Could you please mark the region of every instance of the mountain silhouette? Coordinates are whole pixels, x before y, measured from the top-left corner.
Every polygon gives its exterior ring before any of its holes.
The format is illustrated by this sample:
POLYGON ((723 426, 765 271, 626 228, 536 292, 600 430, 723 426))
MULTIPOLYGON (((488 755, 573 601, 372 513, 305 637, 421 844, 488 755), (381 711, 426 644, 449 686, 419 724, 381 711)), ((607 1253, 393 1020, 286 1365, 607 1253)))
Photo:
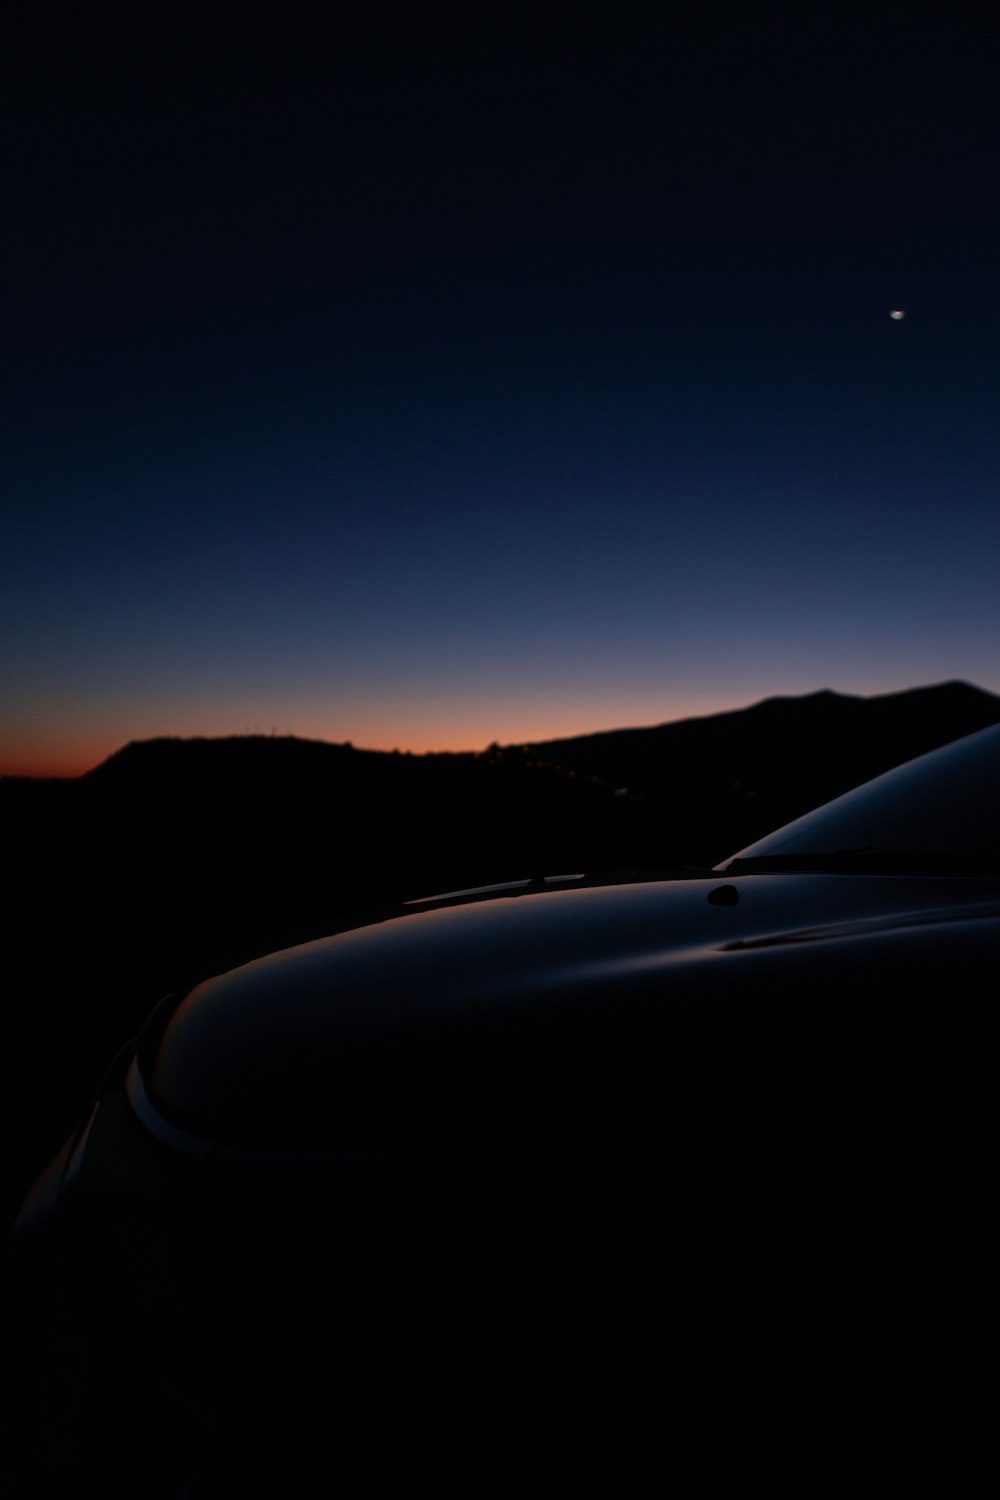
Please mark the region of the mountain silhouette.
POLYGON ((800 697, 771 697, 745 709, 676 721, 649 728, 628 728, 536 743, 535 752, 564 766, 639 788, 660 787, 673 773, 725 778, 735 770, 743 777, 772 783, 792 773, 804 788, 824 790, 835 781, 840 791, 914 756, 1000 720, 1000 698, 964 682, 956 681, 870 698, 824 690, 800 697))
POLYGON ((575 869, 673 866, 687 861, 713 863, 738 847, 883 770, 1000 719, 1000 698, 964 682, 947 683, 871 698, 822 691, 801 697, 774 697, 743 709, 669 723, 461 753, 405 754, 285 737, 158 738, 129 744, 77 780, 36 782, 21 777, 0 782, 0 801, 10 844, 21 853, 17 891, 31 879, 65 892, 80 884, 116 891, 123 902, 144 887, 152 899, 195 913, 209 900, 214 922, 231 906, 270 922, 317 917, 343 907, 426 893, 439 881, 472 883, 575 869))
POLYGON ((537 743, 532 753, 585 775, 593 775, 644 800, 650 817, 667 817, 691 856, 713 860, 722 856, 724 844, 733 849, 900 763, 1000 720, 1000 698, 960 680, 867 698, 824 690, 800 697, 772 697, 747 708, 645 728, 629 728, 537 743))
POLYGON ((352 781, 414 786, 423 776, 439 785, 451 778, 468 782, 474 763, 520 754, 527 764, 594 777, 618 787, 651 790, 678 776, 728 777, 732 772, 769 782, 783 780, 791 771, 804 788, 837 783, 841 790, 909 758, 1000 720, 1000 698, 961 680, 868 698, 822 690, 808 695, 772 697, 746 708, 640 728, 624 728, 565 738, 489 747, 485 752, 402 754, 289 736, 234 736, 214 739, 169 737, 130 743, 79 779, 92 785, 167 789, 201 784, 217 776, 258 794, 278 789, 285 779, 346 777, 352 781))

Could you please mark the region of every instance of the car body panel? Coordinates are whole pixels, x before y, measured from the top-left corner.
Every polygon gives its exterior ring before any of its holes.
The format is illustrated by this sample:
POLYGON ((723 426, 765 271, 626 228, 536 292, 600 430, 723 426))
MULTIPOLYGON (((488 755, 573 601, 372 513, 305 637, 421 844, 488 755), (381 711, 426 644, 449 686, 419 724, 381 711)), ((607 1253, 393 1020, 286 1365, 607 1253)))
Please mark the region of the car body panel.
POLYGON ((956 866, 989 868, 993 874, 1000 874, 1000 799, 997 786, 1000 757, 1000 726, 993 725, 891 769, 806 814, 720 862, 723 868, 743 859, 800 854, 805 851, 865 851, 886 854, 896 851, 943 856, 956 866))
POLYGON ((897 1106, 904 1085, 891 1055, 914 1057, 926 1029, 918 985, 925 966, 990 965, 1000 954, 1000 880, 769 875, 736 879, 737 905, 714 905, 710 881, 681 881, 517 896, 414 914, 291 949, 202 982, 178 1003, 159 1036, 155 1058, 139 1066, 147 1098, 166 1123, 197 1139, 280 1139, 296 1134, 416 1129, 642 1127, 675 1131, 790 1126, 862 1128, 897 1106), (871 1088, 842 1096, 834 1058, 858 1068, 866 1050, 876 1072, 871 1088))

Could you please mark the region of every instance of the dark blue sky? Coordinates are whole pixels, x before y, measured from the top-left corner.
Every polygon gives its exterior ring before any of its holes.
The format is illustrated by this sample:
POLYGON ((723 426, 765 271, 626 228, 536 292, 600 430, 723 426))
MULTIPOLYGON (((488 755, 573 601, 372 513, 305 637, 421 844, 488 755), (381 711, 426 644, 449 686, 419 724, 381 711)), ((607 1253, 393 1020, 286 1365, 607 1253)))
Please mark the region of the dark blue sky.
POLYGON ((131 737, 275 729, 387 748, 458 748, 674 718, 826 686, 867 694, 958 676, 1000 691, 1000 432, 998 400, 997 30, 991 6, 706 6, 668 12, 652 28, 638 7, 464 8, 429 20, 415 8, 337 8, 335 25, 214 8, 212 24, 134 6, 116 19, 28 12, 14 27, 3 65, 6 138, 3 700, 0 770, 82 770, 131 737))

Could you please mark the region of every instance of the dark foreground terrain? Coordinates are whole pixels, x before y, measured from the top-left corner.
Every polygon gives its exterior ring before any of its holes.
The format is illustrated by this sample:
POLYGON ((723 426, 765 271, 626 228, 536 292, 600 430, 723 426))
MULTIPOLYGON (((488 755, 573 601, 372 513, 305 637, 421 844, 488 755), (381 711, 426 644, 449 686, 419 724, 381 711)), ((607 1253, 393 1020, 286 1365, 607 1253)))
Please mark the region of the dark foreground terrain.
MULTIPOLYGON (((675 725, 462 755, 408 756, 289 739, 167 740, 131 745, 76 782, 9 780, 0 785, 0 810, 6 831, 3 1044, 4 1221, 83 1110, 112 1055, 138 1030, 162 993, 279 947, 358 923, 407 899, 466 886, 572 872, 672 872, 709 867, 770 829, 891 766, 1000 719, 1000 700, 959 683, 881 699, 847 699, 824 693, 675 725)), ((355 1340, 372 1358, 375 1396, 357 1417, 331 1412, 326 1394, 311 1412, 299 1410, 302 1382, 294 1383, 295 1407, 278 1419, 267 1406, 239 1451, 211 1452, 200 1494, 257 1493, 262 1463, 270 1465, 269 1492, 307 1493, 294 1446, 320 1443, 314 1461, 333 1473, 323 1433, 337 1429, 336 1476, 356 1494, 387 1486, 400 1442, 423 1474, 441 1473, 441 1492, 466 1493, 482 1465, 520 1485, 526 1461, 564 1479, 606 1462, 617 1486, 637 1460, 661 1465, 664 1441, 680 1445, 702 1424, 754 1413, 752 1441, 776 1444, 864 1390, 868 1416, 849 1419, 852 1436, 882 1401, 888 1380, 895 1405, 903 1383, 912 1413, 946 1367, 960 1381, 984 1313, 960 1276, 933 1288, 900 1275, 896 1257, 874 1281, 892 1295, 861 1301, 848 1280, 832 1301, 823 1293, 787 1315, 774 1304, 694 1309, 692 1325, 673 1307, 637 1309, 635 1326, 587 1332, 574 1312, 544 1341, 539 1331, 562 1297, 520 1329, 495 1329, 483 1378, 495 1384, 495 1399, 484 1404, 466 1391, 469 1361, 483 1363, 483 1344, 463 1326, 412 1341, 424 1364, 393 1370, 397 1394, 389 1407, 383 1355, 401 1349, 396 1328, 355 1340), (431 1364, 454 1344, 447 1410, 420 1398, 431 1364)), ((120 1298, 101 1257, 86 1296, 106 1342, 113 1328, 130 1361, 135 1329, 115 1324, 120 1298)), ((11 1494, 53 1493, 37 1489, 9 1407, 0 1471, 11 1494)), ((154 1436, 136 1441, 139 1465, 162 1437, 138 1387, 135 1421, 113 1401, 124 1443, 152 1418, 154 1436)), ((104 1492, 178 1496, 175 1481, 112 1476, 101 1473, 104 1492)), ((193 1304, 188 1351, 217 1312, 217 1291, 233 1279, 229 1268, 201 1315, 193 1304)), ((240 1317, 218 1347, 228 1351, 257 1330, 240 1317)), ((766 1055, 757 1030, 739 1057, 751 1067, 766 1055)), ((316 1309, 307 1296, 291 1329, 314 1327, 316 1309)), ((358 1399, 354 1368, 336 1401, 358 1399)), ((10 1348, 33 1347, 30 1322, 10 1348)))
POLYGON ((823 692, 803 698, 768 700, 747 710, 661 726, 467 754, 405 755, 285 738, 134 742, 77 781, 0 781, 0 816, 4 830, 2 1084, 5 1111, 1 1199, 5 1224, 41 1166, 71 1128, 111 1056, 140 1026, 161 995, 186 981, 353 920, 363 911, 448 889, 544 874, 709 865, 794 816, 908 758, 1000 720, 1000 699, 965 684, 954 683, 870 700, 823 692))

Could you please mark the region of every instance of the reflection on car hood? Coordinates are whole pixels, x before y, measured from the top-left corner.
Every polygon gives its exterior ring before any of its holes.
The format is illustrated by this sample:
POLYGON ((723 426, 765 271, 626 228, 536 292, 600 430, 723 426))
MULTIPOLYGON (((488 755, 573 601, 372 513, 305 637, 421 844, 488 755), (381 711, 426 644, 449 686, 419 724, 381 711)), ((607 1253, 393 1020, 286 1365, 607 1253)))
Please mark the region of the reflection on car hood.
POLYGON ((754 875, 730 881, 670 881, 515 895, 408 914, 283 951, 203 982, 178 1003, 133 1078, 133 1092, 164 1119, 211 1139, 359 1129, 672 1124, 721 1119, 753 1098, 765 1125, 769 1098, 812 1087, 819 1106, 824 1091, 804 1075, 800 1059, 813 1056, 833 1087, 837 1057, 857 1049, 860 1026, 875 1066, 879 1038, 898 1031, 901 1006, 912 1042, 915 989, 900 980, 911 967, 925 979, 974 964, 980 947, 994 974, 1000 939, 1000 883, 994 880, 804 875, 754 875))

